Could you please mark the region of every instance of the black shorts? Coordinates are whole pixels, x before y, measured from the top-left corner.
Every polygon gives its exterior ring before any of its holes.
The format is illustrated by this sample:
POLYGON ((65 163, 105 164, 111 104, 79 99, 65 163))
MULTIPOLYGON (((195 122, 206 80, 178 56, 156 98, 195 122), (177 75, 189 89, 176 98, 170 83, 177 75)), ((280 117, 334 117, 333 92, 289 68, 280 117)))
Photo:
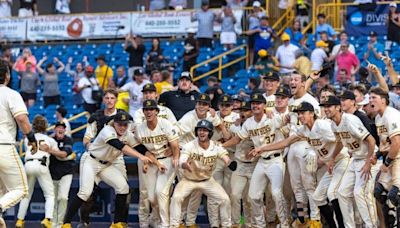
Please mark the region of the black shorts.
POLYGON ((36 99, 37 93, 30 93, 20 92, 21 95, 24 101, 32 100, 36 101, 36 99))
POLYGON ((60 95, 55 95, 57 96, 45 96, 43 97, 44 101, 44 107, 46 107, 51 104, 60 105, 60 95))
POLYGON ((100 105, 98 104, 89 104, 85 102, 84 101, 83 107, 84 105, 84 110, 90 113, 91 114, 92 114, 97 111, 100 107, 100 105))
POLYGON ((253 34, 254 35, 249 35, 247 41, 247 42, 249 49, 253 49, 254 47, 255 39, 255 35, 253 34))

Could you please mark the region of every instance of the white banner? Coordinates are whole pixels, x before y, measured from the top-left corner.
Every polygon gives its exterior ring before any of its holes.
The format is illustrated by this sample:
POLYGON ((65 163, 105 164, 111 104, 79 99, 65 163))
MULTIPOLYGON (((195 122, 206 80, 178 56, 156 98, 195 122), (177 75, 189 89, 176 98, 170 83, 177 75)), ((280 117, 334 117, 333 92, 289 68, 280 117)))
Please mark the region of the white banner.
POLYGON ((16 18, 0 18, 0 39, 10 41, 21 41, 26 39, 26 19, 22 18, 18 18, 14 17, 16 18))
POLYGON ((115 13, 111 14, 75 15, 40 16, 28 18, 27 27, 27 40, 53 40, 82 39, 111 38, 124 36, 129 33, 130 29, 131 13, 115 13))

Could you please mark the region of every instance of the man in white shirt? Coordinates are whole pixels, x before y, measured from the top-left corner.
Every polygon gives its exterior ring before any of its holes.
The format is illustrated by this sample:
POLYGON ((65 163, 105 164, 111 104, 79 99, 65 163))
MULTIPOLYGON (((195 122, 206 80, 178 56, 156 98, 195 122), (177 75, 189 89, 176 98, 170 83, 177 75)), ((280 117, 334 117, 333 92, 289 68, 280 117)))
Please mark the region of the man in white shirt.
POLYGON ((82 97, 84 101, 84 109, 91 114, 95 112, 99 107, 99 104, 92 97, 92 91, 99 88, 99 84, 96 78, 92 77, 94 72, 94 68, 91 66, 86 66, 85 71, 85 77, 83 77, 79 80, 78 85, 78 91, 81 92, 82 97))
POLYGON ((328 44, 325 42, 321 40, 317 42, 316 43, 316 48, 312 51, 311 56, 312 67, 311 70, 313 71, 317 71, 321 70, 323 63, 328 60, 328 56, 326 52, 326 51, 328 48, 328 44))
POLYGON ((10 17, 12 16, 11 13, 12 0, 0 0, 0 18, 5 17, 10 17))
POLYGON ((126 84, 119 89, 122 91, 128 91, 130 96, 129 103, 129 114, 134 117, 135 112, 140 109, 142 108, 142 103, 143 95, 142 90, 144 86, 145 85, 151 82, 144 78, 144 71, 141 69, 136 69, 134 72, 133 81, 130 82, 126 84))
MULTIPOLYGON (((278 59, 280 66, 285 66, 289 67, 292 66, 295 61, 295 53, 299 48, 295 45, 290 43, 290 37, 287 33, 283 33, 281 37, 283 44, 278 47, 276 54, 276 58, 278 59)), ((295 70, 293 69, 288 68, 284 67, 281 67, 279 73, 283 76, 289 75, 295 70)))

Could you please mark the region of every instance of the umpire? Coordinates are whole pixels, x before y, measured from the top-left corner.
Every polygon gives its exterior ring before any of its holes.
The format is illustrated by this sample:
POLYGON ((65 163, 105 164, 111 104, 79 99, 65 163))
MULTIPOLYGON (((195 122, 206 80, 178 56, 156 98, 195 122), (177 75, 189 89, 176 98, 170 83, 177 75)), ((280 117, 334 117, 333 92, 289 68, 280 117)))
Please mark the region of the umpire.
POLYGON ((194 109, 196 104, 196 101, 200 93, 198 91, 192 90, 192 77, 189 72, 182 72, 182 73, 178 81, 178 89, 174 91, 168 91, 161 94, 159 101, 160 104, 167 107, 172 110, 177 120, 181 119, 185 113, 194 109))

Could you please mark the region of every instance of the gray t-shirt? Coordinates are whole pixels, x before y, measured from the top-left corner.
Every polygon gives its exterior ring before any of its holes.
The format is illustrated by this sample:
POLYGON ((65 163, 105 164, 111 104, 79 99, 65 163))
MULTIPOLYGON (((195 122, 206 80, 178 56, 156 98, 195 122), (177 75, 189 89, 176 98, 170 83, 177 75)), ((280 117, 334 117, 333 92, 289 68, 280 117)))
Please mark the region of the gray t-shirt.
POLYGON ((397 109, 400 110, 400 96, 395 93, 390 91, 388 95, 389 95, 390 104, 392 107, 397 109))
POLYGON ((21 72, 20 74, 21 78, 21 92, 28 93, 30 94, 37 93, 37 89, 40 84, 40 80, 38 74, 33 72, 29 73, 25 72, 21 72))
POLYGON ((45 73, 43 76, 43 81, 44 85, 43 90, 43 96, 56 96, 60 94, 58 82, 58 74, 53 74, 45 73))
POLYGON ((195 13, 192 18, 192 21, 198 21, 198 27, 197 38, 213 38, 214 31, 213 30, 213 23, 216 18, 216 15, 210 10, 205 11, 201 10, 195 13))
POLYGON ((228 17, 227 18, 226 16, 222 18, 221 28, 221 32, 235 32, 234 23, 234 18, 230 16, 228 17))

